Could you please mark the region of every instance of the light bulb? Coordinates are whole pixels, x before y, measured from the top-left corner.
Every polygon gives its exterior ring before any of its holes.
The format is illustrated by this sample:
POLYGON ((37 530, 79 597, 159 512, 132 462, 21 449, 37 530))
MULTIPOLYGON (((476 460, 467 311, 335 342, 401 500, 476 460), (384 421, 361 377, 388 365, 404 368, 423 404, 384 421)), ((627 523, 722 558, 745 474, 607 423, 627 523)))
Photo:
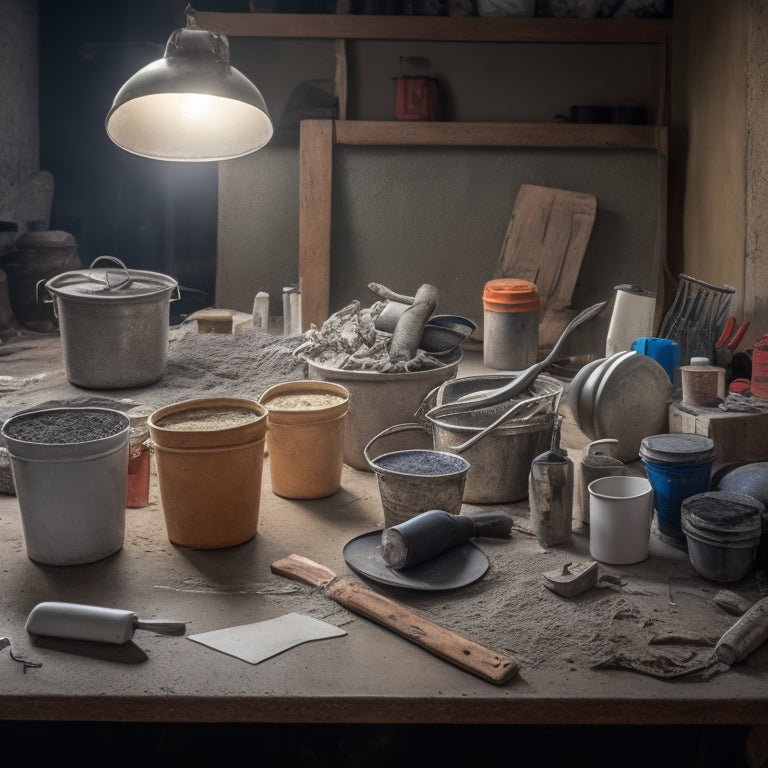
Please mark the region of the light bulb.
POLYGON ((185 94, 180 105, 180 110, 183 116, 192 120, 198 120, 204 116, 209 112, 211 97, 204 94, 185 94))

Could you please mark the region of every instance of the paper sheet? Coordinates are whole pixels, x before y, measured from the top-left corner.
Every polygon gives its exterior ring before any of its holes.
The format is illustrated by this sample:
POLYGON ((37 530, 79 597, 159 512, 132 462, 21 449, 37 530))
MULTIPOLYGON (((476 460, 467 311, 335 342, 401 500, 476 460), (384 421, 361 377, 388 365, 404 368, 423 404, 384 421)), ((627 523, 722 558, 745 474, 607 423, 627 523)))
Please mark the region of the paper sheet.
POLYGON ((311 641, 346 635, 345 631, 327 623, 302 614, 290 613, 282 616, 260 622, 212 631, 188 636, 188 639, 250 663, 254 665, 296 646, 311 641))

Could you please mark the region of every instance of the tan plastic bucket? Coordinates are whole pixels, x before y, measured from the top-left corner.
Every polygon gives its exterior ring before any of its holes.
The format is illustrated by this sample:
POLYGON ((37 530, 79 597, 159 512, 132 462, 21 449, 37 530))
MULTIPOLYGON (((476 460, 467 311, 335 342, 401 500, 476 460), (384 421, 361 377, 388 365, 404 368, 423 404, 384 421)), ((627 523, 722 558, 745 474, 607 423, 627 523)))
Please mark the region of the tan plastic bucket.
POLYGON ((341 486, 346 416, 349 408, 350 393, 342 386, 328 382, 301 380, 274 385, 263 393, 258 402, 267 409, 267 443, 272 491, 283 498, 310 499, 327 497, 337 492, 341 486))
POLYGON ((263 406, 252 400, 236 398, 190 399, 160 409, 149 415, 148 422, 156 463, 161 502, 170 541, 180 546, 201 549, 213 549, 239 545, 253 538, 257 531, 261 491, 267 411, 263 406))

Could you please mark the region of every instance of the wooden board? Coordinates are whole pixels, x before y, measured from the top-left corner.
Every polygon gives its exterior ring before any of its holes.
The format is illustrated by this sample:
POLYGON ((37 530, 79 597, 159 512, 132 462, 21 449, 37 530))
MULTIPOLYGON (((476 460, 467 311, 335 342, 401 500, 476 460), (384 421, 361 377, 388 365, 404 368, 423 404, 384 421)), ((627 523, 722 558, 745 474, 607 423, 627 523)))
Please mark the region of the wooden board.
POLYGON ((514 277, 531 281, 537 285, 543 309, 549 308, 560 310, 570 306, 572 296, 595 219, 597 203, 595 195, 554 188, 523 184, 518 193, 502 247, 494 277, 514 277))
POLYGON ((706 408, 683 406, 679 400, 669 405, 669 431, 675 433, 699 434, 713 439, 717 447, 717 462, 765 461, 768 456, 768 413, 744 413, 723 411, 716 407, 706 408))
POLYGON ((570 308, 573 293, 596 216, 597 200, 592 194, 526 184, 522 184, 518 193, 499 257, 494 277, 515 277, 536 283, 541 302, 541 317, 539 331, 539 350, 546 351, 552 346, 575 314, 570 308))

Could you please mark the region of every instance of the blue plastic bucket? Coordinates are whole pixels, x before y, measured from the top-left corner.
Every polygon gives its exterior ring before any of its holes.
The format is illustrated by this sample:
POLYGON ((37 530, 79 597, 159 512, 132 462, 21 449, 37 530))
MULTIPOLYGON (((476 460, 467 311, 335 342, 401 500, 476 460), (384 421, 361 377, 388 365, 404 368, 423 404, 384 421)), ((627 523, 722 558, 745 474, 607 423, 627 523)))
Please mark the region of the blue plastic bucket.
POLYGON ((716 454, 714 441, 701 435, 671 433, 646 437, 642 440, 639 453, 654 492, 654 503, 659 533, 686 547, 686 539, 681 526, 681 503, 688 497, 708 491, 712 467, 716 454))

